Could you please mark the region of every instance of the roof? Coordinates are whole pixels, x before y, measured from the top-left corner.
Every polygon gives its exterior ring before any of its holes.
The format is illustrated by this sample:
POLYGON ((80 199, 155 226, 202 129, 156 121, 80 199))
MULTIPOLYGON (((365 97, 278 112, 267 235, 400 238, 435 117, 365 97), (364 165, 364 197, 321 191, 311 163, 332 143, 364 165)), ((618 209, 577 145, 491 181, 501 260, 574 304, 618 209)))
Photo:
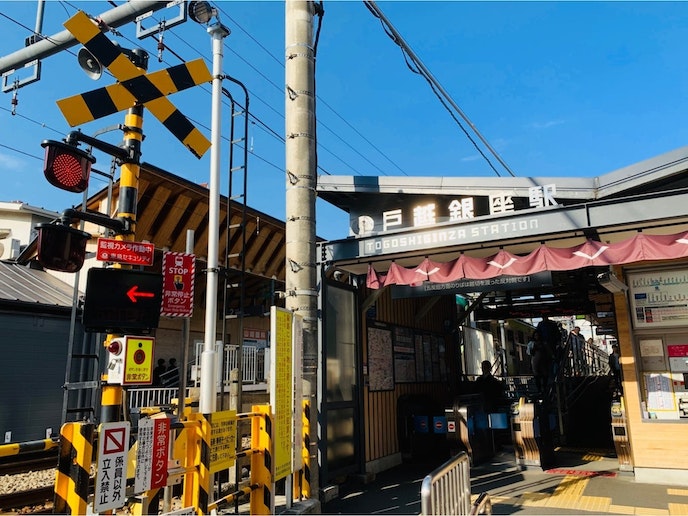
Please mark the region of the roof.
POLYGON ((684 173, 688 166, 688 146, 686 146, 596 177, 489 177, 439 176, 432 177, 356 176, 323 175, 318 177, 317 191, 319 197, 347 212, 351 212, 363 202, 380 203, 380 193, 389 196, 420 196, 424 195, 485 196, 499 192, 506 192, 515 197, 528 197, 530 187, 556 184, 556 198, 565 205, 574 202, 598 200, 632 194, 641 191, 647 192, 647 186, 671 183, 676 186, 677 181, 685 180, 684 173))
POLYGON ((74 287, 63 282, 46 272, 13 262, 5 261, 0 261, 0 303, 5 304, 9 303, 25 307, 27 305, 58 308, 66 308, 71 309, 73 302, 74 287))

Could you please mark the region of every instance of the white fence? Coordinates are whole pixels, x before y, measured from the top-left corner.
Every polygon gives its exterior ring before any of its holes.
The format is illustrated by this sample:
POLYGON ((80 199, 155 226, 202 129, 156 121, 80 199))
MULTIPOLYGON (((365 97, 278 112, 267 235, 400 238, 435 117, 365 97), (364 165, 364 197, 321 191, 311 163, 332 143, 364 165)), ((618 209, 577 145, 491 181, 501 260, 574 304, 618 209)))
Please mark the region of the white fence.
MULTIPOLYGON (((243 385, 252 385, 259 388, 262 383, 267 386, 266 381, 269 364, 269 350, 265 348, 260 348, 253 346, 242 346, 242 365, 243 385)), ((128 409, 137 408, 170 405, 173 399, 177 398, 179 387, 161 387, 128 389, 126 392, 128 409)), ((218 377, 216 383, 217 393, 222 392, 230 383, 230 372, 237 367, 238 346, 227 345, 222 353, 222 342, 217 342, 216 351, 218 359, 218 377)), ((188 368, 189 372, 187 386, 187 397, 190 397, 190 388, 200 387, 200 357, 203 350, 203 342, 196 342, 196 354, 194 363, 190 364, 188 368)))

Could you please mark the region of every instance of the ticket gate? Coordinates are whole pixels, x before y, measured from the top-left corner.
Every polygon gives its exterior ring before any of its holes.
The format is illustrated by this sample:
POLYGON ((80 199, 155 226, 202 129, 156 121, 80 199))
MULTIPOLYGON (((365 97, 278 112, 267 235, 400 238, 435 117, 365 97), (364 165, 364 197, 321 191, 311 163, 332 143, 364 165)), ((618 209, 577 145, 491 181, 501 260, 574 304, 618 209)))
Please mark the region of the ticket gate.
POLYGON ((544 470, 552 467, 554 463, 553 426, 550 415, 542 403, 529 402, 523 397, 517 403, 512 404, 512 437, 517 465, 524 467, 539 467, 544 470))

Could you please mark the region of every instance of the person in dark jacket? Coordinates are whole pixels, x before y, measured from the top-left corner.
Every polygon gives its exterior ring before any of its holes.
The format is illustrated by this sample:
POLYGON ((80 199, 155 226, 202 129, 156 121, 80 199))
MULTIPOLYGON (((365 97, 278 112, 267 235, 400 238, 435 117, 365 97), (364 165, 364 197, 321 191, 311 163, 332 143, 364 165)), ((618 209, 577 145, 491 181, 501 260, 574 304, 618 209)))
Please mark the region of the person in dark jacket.
POLYGON ((484 411, 489 414, 497 411, 500 404, 504 399, 505 388, 505 384, 493 376, 491 372, 491 362, 485 359, 481 364, 482 375, 476 379, 476 391, 482 394, 484 402, 484 411))

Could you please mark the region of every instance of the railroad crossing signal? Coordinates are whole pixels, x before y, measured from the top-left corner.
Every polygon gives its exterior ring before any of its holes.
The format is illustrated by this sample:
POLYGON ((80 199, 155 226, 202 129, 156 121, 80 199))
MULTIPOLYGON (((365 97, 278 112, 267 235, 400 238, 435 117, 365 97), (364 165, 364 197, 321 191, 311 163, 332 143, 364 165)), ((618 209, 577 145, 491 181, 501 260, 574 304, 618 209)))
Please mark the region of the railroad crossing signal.
POLYGON ((109 69, 118 82, 109 86, 60 100, 57 103, 70 126, 80 125, 131 107, 137 104, 142 104, 178 139, 199 159, 210 147, 210 141, 167 99, 167 95, 207 82, 212 82, 212 76, 203 59, 199 59, 152 73, 146 73, 135 65, 123 51, 106 37, 100 29, 83 11, 79 11, 76 15, 63 24, 81 44, 103 65, 109 69))

